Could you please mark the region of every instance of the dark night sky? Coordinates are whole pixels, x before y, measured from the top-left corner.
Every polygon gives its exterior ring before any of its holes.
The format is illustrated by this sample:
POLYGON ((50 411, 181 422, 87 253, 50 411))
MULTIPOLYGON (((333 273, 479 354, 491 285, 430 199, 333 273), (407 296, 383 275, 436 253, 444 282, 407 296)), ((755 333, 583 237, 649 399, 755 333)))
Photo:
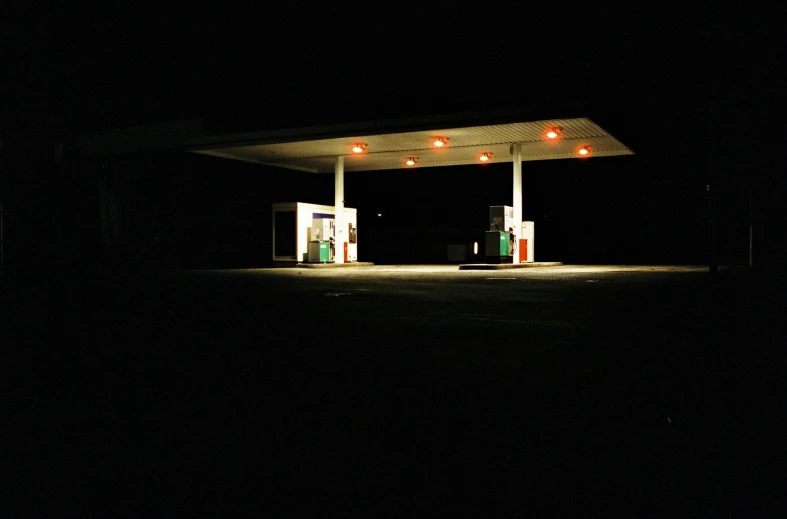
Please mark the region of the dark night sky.
POLYGON ((27 113, 28 117, 56 116, 66 128, 83 129, 130 125, 194 115, 251 126, 274 126, 440 112, 513 105, 553 105, 559 102, 580 100, 611 118, 641 116, 644 123, 628 124, 647 140, 659 134, 677 117, 687 119, 700 109, 712 75, 729 85, 753 90, 769 71, 774 75, 779 67, 762 52, 776 53, 772 46, 761 46, 763 13, 723 12, 706 7, 678 12, 639 6, 571 10, 564 7, 523 8, 520 2, 501 2, 485 9, 413 8, 400 4, 365 6, 286 1, 268 2, 252 10, 228 7, 143 9, 136 4, 108 2, 98 9, 78 10, 64 2, 9 8, 3 30, 7 43, 4 59, 11 106, 36 105, 43 113, 27 113))
MULTIPOLYGON (((486 8, 410 7, 405 4, 368 5, 270 1, 254 9, 224 7, 143 9, 136 4, 105 2, 102 7, 80 10, 65 2, 23 3, 4 12, 5 108, 18 117, 80 131, 196 116, 237 128, 281 127, 520 105, 554 106, 562 102, 585 101, 592 112, 614 125, 613 133, 638 150, 657 139, 667 155, 675 140, 694 141, 705 112, 710 81, 715 76, 722 84, 719 109, 727 110, 744 99, 756 109, 758 95, 765 95, 764 83, 780 74, 780 51, 769 42, 766 11, 723 12, 712 4, 678 12, 639 5, 571 10, 561 6, 523 9, 521 2, 502 2, 486 8), (693 132, 669 131, 690 126, 693 132)), ((736 106, 738 120, 749 120, 752 114, 736 106)))
MULTIPOLYGON (((676 10, 649 4, 573 7, 502 2, 459 9, 458 4, 428 5, 289 2, 265 2, 253 9, 228 6, 144 9, 135 3, 108 2, 83 10, 65 2, 20 3, 4 11, 4 123, 7 128, 54 128, 63 133, 200 116, 219 129, 262 129, 528 105, 547 108, 580 101, 594 120, 637 152, 637 157, 531 164, 524 181, 550 194, 539 199, 538 213, 574 210, 577 219, 603 208, 597 200, 633 199, 606 209, 620 219, 622 211, 676 220, 697 209, 707 176, 709 112, 713 117, 722 174, 734 179, 750 174, 771 175, 782 166, 754 157, 767 149, 758 131, 771 126, 782 137, 785 129, 768 116, 784 103, 784 51, 773 29, 786 13, 781 7, 751 1, 737 10, 723 10, 713 2, 676 10), (661 204, 651 207, 646 191, 655 189, 650 198, 663 197, 661 204)), ((462 189, 447 194, 446 186, 466 173, 438 171, 421 182, 450 200, 464 197, 462 189)))
POLYGON ((76 11, 65 3, 25 14, 21 9, 6 20, 4 31, 12 43, 11 61, 18 72, 8 80, 37 102, 46 99, 67 126, 82 129, 110 124, 125 125, 192 115, 259 122, 263 115, 274 124, 286 119, 297 124, 315 120, 360 119, 398 114, 402 112, 425 113, 514 104, 538 104, 581 99, 603 108, 610 103, 627 115, 634 110, 682 110, 676 96, 689 101, 706 77, 705 47, 712 22, 696 13, 671 13, 640 7, 621 7, 612 12, 589 10, 568 11, 564 8, 524 10, 520 3, 497 3, 486 10, 387 6, 378 3, 373 14, 357 4, 316 6, 308 2, 268 2, 253 11, 231 7, 147 10, 114 2, 97 9, 76 11))

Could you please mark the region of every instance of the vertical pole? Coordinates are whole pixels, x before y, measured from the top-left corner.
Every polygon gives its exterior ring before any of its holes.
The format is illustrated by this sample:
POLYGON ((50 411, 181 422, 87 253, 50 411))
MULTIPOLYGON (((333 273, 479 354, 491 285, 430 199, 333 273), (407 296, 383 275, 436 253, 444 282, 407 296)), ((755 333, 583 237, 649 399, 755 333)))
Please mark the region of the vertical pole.
POLYGON ((715 192, 717 187, 715 182, 717 176, 715 155, 716 153, 716 132, 715 125, 717 121, 715 97, 717 92, 717 85, 715 80, 712 79, 708 105, 708 150, 707 164, 708 170, 708 220, 709 274, 716 274, 718 269, 716 244, 715 192))
POLYGON ((751 268, 753 265, 753 227, 751 224, 749 227, 749 259, 748 266, 751 268))
POLYGON ((751 172, 748 179, 748 209, 749 231, 749 243, 748 266, 751 268, 753 265, 753 232, 752 209, 752 202, 751 204, 752 195, 751 172))
POLYGON ((337 156, 335 166, 335 201, 334 205, 335 215, 335 231, 336 235, 335 246, 335 263, 339 264, 344 263, 344 244, 347 240, 344 213, 344 156, 337 156))
MULTIPOLYGON (((521 146, 518 142, 512 145, 513 165, 513 201, 514 223, 514 232, 517 242, 517 249, 519 244, 518 240, 522 237, 522 176, 521 151, 521 146)), ((513 263, 519 263, 519 254, 518 250, 513 259, 513 263)))
MULTIPOLYGON (((276 240, 275 224, 276 216, 276 210, 272 208, 272 261, 275 262, 276 260, 276 246, 275 248, 276 240)), ((296 225, 296 233, 297 231, 297 223, 296 225)))
POLYGON ((0 279, 2 279, 4 274, 4 265, 3 244, 3 203, 0 199, 0 279))
POLYGON ((723 67, 718 67, 716 52, 717 39, 719 32, 717 15, 714 2, 710 2, 705 22, 706 26, 705 37, 705 46, 708 56, 706 65, 709 81, 707 104, 707 160, 708 230, 708 265, 710 274, 714 275, 718 272, 716 228, 716 205, 718 201, 716 195, 718 188, 717 184, 718 176, 716 155, 717 137, 716 125, 719 119, 717 102, 716 98, 718 91, 718 77, 723 67))

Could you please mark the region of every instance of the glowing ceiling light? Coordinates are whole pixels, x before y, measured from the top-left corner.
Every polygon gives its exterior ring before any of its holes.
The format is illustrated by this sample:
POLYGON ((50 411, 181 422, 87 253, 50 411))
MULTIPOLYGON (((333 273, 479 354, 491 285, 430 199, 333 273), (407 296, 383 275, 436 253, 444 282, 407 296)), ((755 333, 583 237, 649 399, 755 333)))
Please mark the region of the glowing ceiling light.
POLYGON ((549 128, 545 136, 549 139, 556 139, 562 136, 563 128, 555 126, 549 128))
POLYGON ((436 137, 433 143, 435 147, 442 147, 446 145, 448 139, 446 138, 440 137, 436 137))
POLYGON ((353 146, 352 151, 355 153, 361 153, 365 151, 367 146, 366 144, 362 143, 355 143, 353 146))
POLYGON ((489 153, 484 153, 478 158, 482 161, 485 162, 491 159, 491 154, 489 153))
POLYGON ((583 156, 587 156, 590 152, 591 151, 591 147, 586 145, 587 146, 583 146, 578 152, 579 154, 583 156))
POLYGON ((411 157, 407 159, 406 163, 408 166, 412 166, 416 164, 417 160, 417 158, 413 157, 411 157))

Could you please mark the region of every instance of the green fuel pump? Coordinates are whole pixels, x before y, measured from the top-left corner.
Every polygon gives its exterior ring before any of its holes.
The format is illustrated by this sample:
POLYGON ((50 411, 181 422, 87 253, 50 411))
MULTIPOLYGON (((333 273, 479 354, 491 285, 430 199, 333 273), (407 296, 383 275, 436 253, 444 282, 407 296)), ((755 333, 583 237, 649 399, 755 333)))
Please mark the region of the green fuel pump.
POLYGON ((509 206, 490 206, 490 230, 486 232, 485 243, 485 258, 487 263, 503 264, 504 263, 513 263, 514 255, 516 251, 516 236, 514 233, 514 223, 513 208, 509 206))

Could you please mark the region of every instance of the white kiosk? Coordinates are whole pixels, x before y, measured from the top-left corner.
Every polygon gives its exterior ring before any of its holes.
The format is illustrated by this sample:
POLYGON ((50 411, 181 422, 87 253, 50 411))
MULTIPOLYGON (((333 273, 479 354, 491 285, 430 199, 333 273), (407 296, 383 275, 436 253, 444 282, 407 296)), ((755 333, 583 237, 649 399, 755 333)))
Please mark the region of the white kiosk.
POLYGON ((521 224, 521 236, 519 237, 518 256, 518 263, 530 263, 534 262, 534 221, 523 221, 521 224))
MULTIPOLYGON (((273 248, 273 260, 277 262, 309 262, 308 250, 310 241, 325 240, 324 232, 312 232, 313 221, 329 219, 335 220, 335 208, 331 206, 318 205, 299 202, 290 203, 276 203, 272 205, 273 248)), ((346 228, 335 227, 336 243, 343 243, 343 250, 335 250, 336 255, 341 254, 344 262, 357 262, 357 209, 345 207, 343 212, 346 228)))

